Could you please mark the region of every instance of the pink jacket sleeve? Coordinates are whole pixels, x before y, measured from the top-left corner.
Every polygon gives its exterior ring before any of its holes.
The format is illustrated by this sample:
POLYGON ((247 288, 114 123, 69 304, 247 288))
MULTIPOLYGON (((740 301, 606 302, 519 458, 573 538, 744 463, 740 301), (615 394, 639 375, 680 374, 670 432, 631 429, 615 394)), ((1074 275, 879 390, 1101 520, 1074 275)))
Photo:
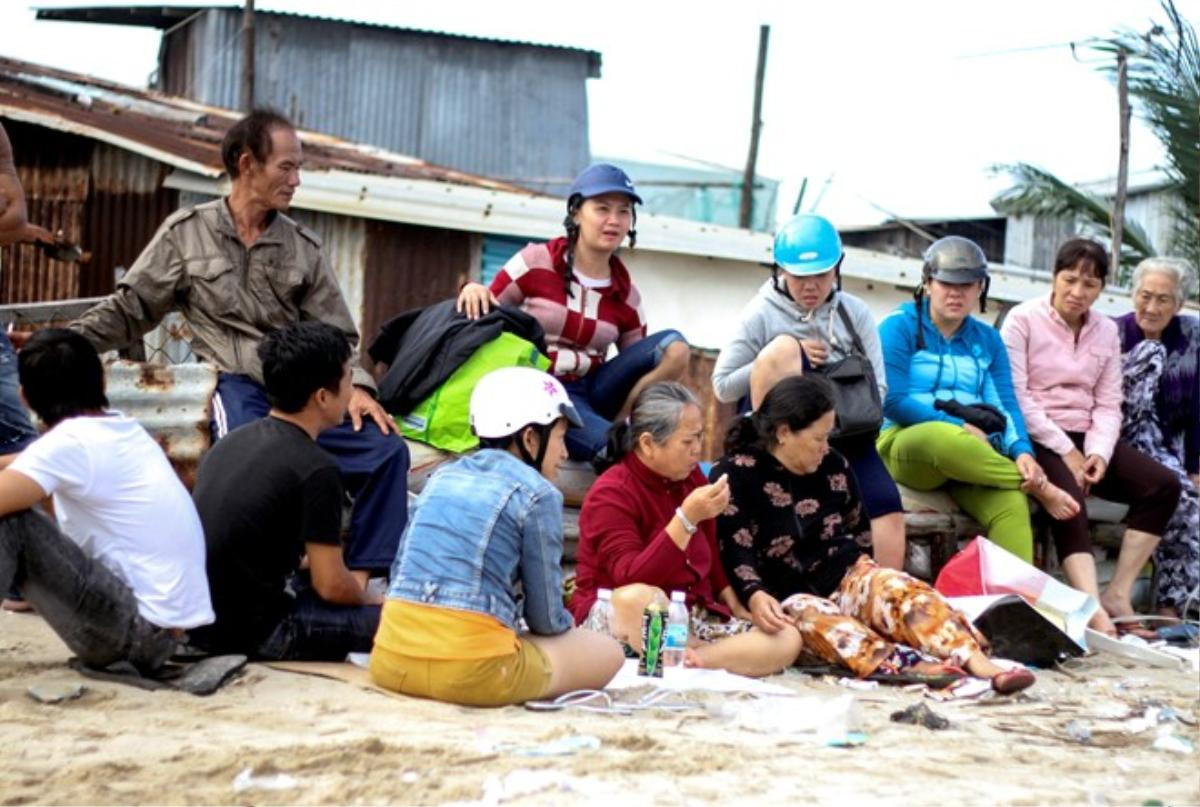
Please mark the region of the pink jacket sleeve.
POLYGON ((1107 349, 1107 356, 1093 391, 1094 406, 1092 412, 1092 422, 1084 441, 1084 455, 1097 454, 1108 464, 1116 442, 1119 436, 1122 420, 1122 366, 1118 330, 1113 326, 1102 346, 1107 349))
POLYGON ((1009 359, 1013 386, 1030 439, 1062 455, 1067 454, 1075 447, 1066 432, 1051 420, 1042 407, 1034 399, 1029 389, 1029 360, 1032 337, 1030 331, 1031 310, 1019 307, 1011 312, 1002 325, 1001 335, 1006 347, 1009 359))

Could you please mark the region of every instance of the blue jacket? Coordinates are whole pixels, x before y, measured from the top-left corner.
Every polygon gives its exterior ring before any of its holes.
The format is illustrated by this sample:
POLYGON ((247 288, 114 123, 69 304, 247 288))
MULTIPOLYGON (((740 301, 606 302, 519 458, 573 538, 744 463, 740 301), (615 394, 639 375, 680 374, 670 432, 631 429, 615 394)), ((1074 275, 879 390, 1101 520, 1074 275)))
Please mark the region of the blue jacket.
POLYGON ((574 623, 562 600, 562 494, 538 472, 506 451, 485 449, 441 467, 429 481, 414 506, 392 569, 388 597, 417 603, 488 614, 516 631, 518 618, 522 614, 532 634, 555 635, 567 631, 574 623))
POLYGON ((1007 413, 1007 425, 1003 435, 991 435, 990 440, 997 451, 1014 459, 1022 453, 1032 453, 1032 448, 1013 388, 1008 356, 998 330, 970 315, 950 339, 945 339, 931 321, 927 300, 923 300, 922 324, 925 346, 924 350, 916 350, 916 303, 905 303, 882 320, 879 327, 883 351, 888 391, 884 403, 884 429, 894 426, 907 426, 929 421, 941 421, 962 425, 962 420, 934 408, 933 401, 953 399, 964 404, 986 402, 1007 413))

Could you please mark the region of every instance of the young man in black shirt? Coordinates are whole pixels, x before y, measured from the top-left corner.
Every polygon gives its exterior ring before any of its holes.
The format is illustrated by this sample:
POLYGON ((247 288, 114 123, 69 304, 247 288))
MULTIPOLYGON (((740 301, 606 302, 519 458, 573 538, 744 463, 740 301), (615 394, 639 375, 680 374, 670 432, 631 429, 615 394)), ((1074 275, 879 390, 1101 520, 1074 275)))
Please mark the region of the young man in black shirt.
POLYGON ((193 633, 192 642, 215 652, 237 652, 261 659, 341 660, 349 652, 369 652, 378 623, 382 597, 369 595, 345 565, 340 541, 343 493, 336 463, 315 442, 318 433, 342 423, 351 393, 350 347, 343 333, 323 322, 308 321, 287 326, 266 336, 257 348, 271 409, 267 417, 236 429, 213 446, 201 463, 193 495, 206 536, 208 572, 216 620, 211 627, 193 633))

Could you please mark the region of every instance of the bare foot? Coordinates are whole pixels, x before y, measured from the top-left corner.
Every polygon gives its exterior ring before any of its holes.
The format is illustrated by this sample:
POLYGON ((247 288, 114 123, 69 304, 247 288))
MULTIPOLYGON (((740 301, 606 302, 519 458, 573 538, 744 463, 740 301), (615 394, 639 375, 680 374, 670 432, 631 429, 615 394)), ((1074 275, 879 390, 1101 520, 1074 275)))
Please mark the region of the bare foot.
POLYGON ((966 674, 964 670, 951 662, 928 662, 922 661, 912 665, 907 671, 918 675, 929 676, 955 675, 964 676, 966 674))
POLYGON ((1047 481, 1043 481, 1041 486, 1023 485, 1022 489, 1027 493, 1037 499, 1054 520, 1066 520, 1078 514, 1080 507, 1079 503, 1066 491, 1047 481))
POLYGON ((688 647, 685 651, 683 659, 683 666, 689 668, 705 668, 706 666, 703 660, 695 648, 688 647))
POLYGON ((1103 610, 1109 616, 1114 618, 1119 617, 1134 616, 1135 612, 1130 599, 1128 596, 1121 596, 1111 591, 1106 590, 1100 597, 1100 603, 1103 610))
POLYGON ((0 606, 3 610, 16 613, 33 612, 33 606, 23 599, 4 598, 0 606))
POLYGON ((1118 635, 1118 631, 1105 609, 1102 607, 1093 616, 1089 621, 1088 626, 1094 630, 1115 639, 1118 635))

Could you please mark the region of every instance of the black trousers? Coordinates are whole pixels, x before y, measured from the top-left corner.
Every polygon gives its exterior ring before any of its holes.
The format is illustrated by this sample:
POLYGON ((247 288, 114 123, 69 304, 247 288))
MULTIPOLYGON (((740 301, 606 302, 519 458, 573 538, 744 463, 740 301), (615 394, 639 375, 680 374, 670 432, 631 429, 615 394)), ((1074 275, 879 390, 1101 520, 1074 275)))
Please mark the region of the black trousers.
POLYGON ((70 649, 88 666, 102 669, 117 661, 128 661, 143 672, 151 672, 162 666, 174 651, 175 640, 170 632, 147 621, 138 613, 136 599, 126 584, 98 561, 88 555, 44 516, 31 509, 0 518, 0 590, 6 591, 14 584, 70 649))
MULTIPOLYGON (((1090 490, 1097 497, 1130 505, 1125 521, 1127 527, 1154 535, 1162 535, 1176 508, 1180 494, 1180 482, 1171 470, 1119 439, 1116 443, 1104 478, 1090 490)), ((1050 530, 1060 562, 1071 554, 1091 551, 1091 541, 1086 510, 1083 506, 1085 497, 1062 457, 1053 451, 1035 442, 1036 459, 1046 473, 1048 480, 1069 493, 1081 504, 1080 512, 1070 520, 1050 520, 1050 530)), ((1084 434, 1068 431, 1067 435, 1082 452, 1084 434)))

